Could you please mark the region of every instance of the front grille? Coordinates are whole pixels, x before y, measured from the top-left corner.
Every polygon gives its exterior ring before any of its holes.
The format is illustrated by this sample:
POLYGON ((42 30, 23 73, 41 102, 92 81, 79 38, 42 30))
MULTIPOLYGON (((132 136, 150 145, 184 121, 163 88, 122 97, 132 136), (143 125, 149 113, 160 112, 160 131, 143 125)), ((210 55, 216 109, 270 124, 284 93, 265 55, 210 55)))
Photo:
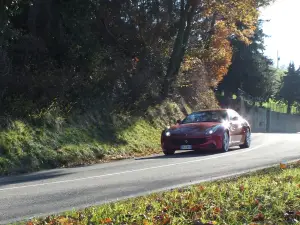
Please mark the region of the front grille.
POLYGON ((172 144, 177 146, 182 145, 193 145, 204 144, 206 142, 206 138, 189 138, 185 139, 174 139, 172 140, 172 144))

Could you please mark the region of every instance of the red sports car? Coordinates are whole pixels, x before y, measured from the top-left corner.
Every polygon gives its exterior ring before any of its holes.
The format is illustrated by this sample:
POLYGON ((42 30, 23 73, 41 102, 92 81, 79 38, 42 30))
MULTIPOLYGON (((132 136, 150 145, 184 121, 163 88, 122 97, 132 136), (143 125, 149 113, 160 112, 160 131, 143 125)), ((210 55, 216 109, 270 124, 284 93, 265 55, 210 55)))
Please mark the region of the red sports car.
POLYGON ((161 135, 161 145, 164 155, 170 155, 174 154, 176 150, 193 150, 210 149, 219 150, 225 152, 229 151, 229 147, 238 146, 241 148, 249 148, 251 141, 251 128, 248 122, 235 111, 231 109, 219 109, 215 110, 206 110, 192 113, 183 120, 181 121, 177 121, 177 124, 168 129, 164 130, 161 135))

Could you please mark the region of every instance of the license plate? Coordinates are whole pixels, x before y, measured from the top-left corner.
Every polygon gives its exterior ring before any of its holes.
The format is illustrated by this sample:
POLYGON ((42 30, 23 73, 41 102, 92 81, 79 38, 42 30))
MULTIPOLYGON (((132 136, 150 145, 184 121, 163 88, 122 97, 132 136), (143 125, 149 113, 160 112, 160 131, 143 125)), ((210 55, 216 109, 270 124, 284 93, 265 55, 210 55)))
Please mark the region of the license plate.
POLYGON ((192 145, 183 145, 179 148, 182 150, 191 150, 192 149, 192 145))

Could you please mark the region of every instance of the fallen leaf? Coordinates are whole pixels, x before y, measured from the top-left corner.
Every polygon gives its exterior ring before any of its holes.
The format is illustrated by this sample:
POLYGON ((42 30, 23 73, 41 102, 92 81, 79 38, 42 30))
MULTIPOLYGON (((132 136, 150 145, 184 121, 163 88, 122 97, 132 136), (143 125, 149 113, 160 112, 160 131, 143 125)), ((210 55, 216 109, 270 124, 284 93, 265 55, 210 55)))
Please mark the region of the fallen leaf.
POLYGON ((286 169, 287 168, 287 164, 283 163, 280 163, 280 168, 282 169, 286 169))
POLYGON ((218 214, 221 212, 221 208, 220 207, 216 207, 214 210, 215 213, 218 214))
POLYGON ((204 204, 199 204, 192 206, 190 209, 190 211, 195 212, 202 210, 204 206, 202 205, 204 204))
POLYGON ((143 220, 143 225, 150 225, 149 221, 147 220, 143 220))
POLYGON ((163 225, 169 224, 170 222, 170 217, 166 216, 163 221, 163 225))
POLYGON ((112 222, 112 219, 110 218, 106 218, 100 222, 103 224, 108 224, 112 222))
POLYGON ((202 191, 206 190, 205 189, 205 187, 201 186, 199 186, 199 190, 202 191))
POLYGON ((253 219, 253 223, 254 222, 264 221, 264 215, 261 213, 257 214, 253 219))
POLYGON ((164 207, 163 210, 163 212, 167 212, 168 211, 168 207, 164 207))

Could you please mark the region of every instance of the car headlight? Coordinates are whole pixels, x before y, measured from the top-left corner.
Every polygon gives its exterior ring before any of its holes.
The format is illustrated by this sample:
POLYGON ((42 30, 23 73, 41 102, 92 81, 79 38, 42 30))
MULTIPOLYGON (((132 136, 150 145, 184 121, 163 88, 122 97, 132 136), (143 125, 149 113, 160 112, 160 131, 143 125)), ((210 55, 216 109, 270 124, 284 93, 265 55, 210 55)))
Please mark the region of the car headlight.
POLYGON ((219 127, 219 125, 212 127, 207 129, 206 131, 205 129, 205 134, 208 135, 210 135, 216 132, 219 127))
POLYGON ((171 136, 171 133, 168 131, 166 131, 165 133, 165 137, 166 135, 167 137, 171 136))

